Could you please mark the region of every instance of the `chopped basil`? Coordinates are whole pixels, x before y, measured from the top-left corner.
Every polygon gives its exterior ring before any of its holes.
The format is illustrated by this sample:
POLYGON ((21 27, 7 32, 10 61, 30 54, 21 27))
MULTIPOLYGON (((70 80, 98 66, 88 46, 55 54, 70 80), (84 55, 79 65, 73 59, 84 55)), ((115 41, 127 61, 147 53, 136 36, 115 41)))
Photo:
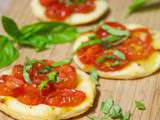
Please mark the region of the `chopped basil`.
POLYGON ((92 45, 103 42, 100 40, 90 40, 86 42, 82 42, 80 46, 79 46, 77 50, 78 50, 84 47, 92 45))
POLYGON ((42 81, 38 88, 39 88, 40 91, 46 87, 49 82, 59 82, 58 75, 58 73, 54 71, 47 74, 49 80, 46 80, 42 81))
MULTIPOLYGON (((65 3, 68 5, 80 4, 86 2, 86 0, 65 0, 65 3)), ((64 0, 61 1, 64 2, 64 0)))
POLYGON ((91 120, 100 120, 98 117, 94 116, 89 116, 87 117, 91 120))
POLYGON ((112 64, 111 63, 111 67, 113 67, 117 66, 121 64, 121 61, 117 60, 112 64))
POLYGON ((143 101, 135 101, 136 108, 140 110, 145 110, 146 109, 143 101))
POLYGON ((110 112, 110 117, 113 119, 117 119, 122 117, 122 111, 121 107, 117 104, 114 104, 111 109, 110 112))
POLYGON ((102 28, 112 35, 115 36, 121 36, 119 37, 125 36, 129 36, 130 34, 131 33, 127 30, 121 30, 117 28, 110 27, 110 26, 105 24, 105 25, 102 26, 102 28))
POLYGON ((90 77, 93 82, 97 85, 99 85, 98 77, 98 73, 96 68, 93 67, 90 72, 90 77))
POLYGON ((131 113, 127 113, 129 112, 125 113, 124 112, 122 120, 130 120, 131 113))
POLYGON ((28 59, 26 59, 26 63, 24 65, 23 72, 23 76, 25 81, 30 84, 32 83, 32 79, 31 81, 28 71, 29 73, 29 71, 32 67, 32 62, 28 59))
POLYGON ((108 114, 110 111, 114 103, 112 98, 111 98, 107 99, 107 100, 102 102, 101 107, 101 111, 106 114, 108 114))
POLYGON ((10 40, 5 36, 0 35, 0 68, 7 66, 14 62, 19 56, 19 52, 14 46, 11 42, 12 41, 8 41, 10 40))
POLYGON ((136 11, 144 6, 149 0, 133 0, 133 1, 129 7, 128 10, 128 14, 127 12, 128 15, 136 11))
POLYGON ((102 39, 102 41, 107 42, 115 42, 121 40, 123 38, 116 36, 111 36, 113 35, 109 36, 105 38, 102 39))
POLYGON ((57 74, 57 72, 51 72, 47 74, 47 75, 49 79, 50 80, 56 82, 57 82, 55 78, 57 74))
POLYGON ((107 59, 114 59, 116 57, 113 55, 110 55, 106 56, 100 56, 96 61, 97 63, 102 62, 103 62, 107 59))
POLYGON ((125 54, 118 50, 115 50, 114 52, 114 56, 115 55, 120 58, 120 59, 125 60, 126 58, 125 54))
POLYGON ((56 67, 66 64, 70 63, 72 60, 72 58, 66 58, 62 60, 54 63, 53 62, 52 67, 56 67))
POLYGON ((41 75, 42 74, 50 72, 52 69, 50 66, 45 66, 44 68, 38 71, 41 75))

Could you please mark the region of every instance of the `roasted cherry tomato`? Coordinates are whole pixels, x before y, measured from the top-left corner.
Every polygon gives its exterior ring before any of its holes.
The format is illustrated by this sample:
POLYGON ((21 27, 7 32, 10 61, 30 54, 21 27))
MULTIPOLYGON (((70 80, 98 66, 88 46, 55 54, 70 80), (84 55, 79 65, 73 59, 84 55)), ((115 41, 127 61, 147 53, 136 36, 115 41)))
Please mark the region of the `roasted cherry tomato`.
POLYGON ((137 60, 144 59, 150 55, 154 50, 154 48, 153 48, 151 43, 152 41, 151 33, 147 30, 149 29, 141 28, 143 29, 137 29, 131 30, 131 38, 125 41, 123 45, 118 46, 118 49, 122 51, 126 56, 128 60, 137 60))
POLYGON ((62 21, 72 14, 72 10, 68 8, 65 4, 57 3, 59 4, 52 4, 52 6, 48 7, 46 11, 46 13, 47 17, 53 20, 58 21, 62 21))
POLYGON ((47 96, 45 100, 45 103, 52 106, 56 106, 60 107, 65 106, 75 106, 80 104, 81 103, 83 102, 86 97, 84 93, 80 91, 76 90, 68 89, 59 89, 55 91, 54 91, 47 96))
POLYGON ((23 103, 29 105, 37 105, 43 102, 43 98, 40 94, 40 93, 37 88, 36 89, 33 85, 29 85, 27 83, 24 87, 25 91, 24 89, 24 94, 21 95, 17 97, 18 100, 23 103))
POLYGON ((69 65, 64 65, 60 67, 57 67, 56 69, 59 73, 59 78, 60 82, 56 83, 54 83, 54 87, 57 88, 61 89, 66 88, 71 88, 69 89, 73 88, 77 88, 76 87, 78 83, 78 80, 75 68, 69 65))
POLYGON ((95 64, 95 60, 100 56, 103 54, 103 50, 100 44, 96 44, 82 48, 77 52, 80 60, 85 64, 91 65, 95 64))

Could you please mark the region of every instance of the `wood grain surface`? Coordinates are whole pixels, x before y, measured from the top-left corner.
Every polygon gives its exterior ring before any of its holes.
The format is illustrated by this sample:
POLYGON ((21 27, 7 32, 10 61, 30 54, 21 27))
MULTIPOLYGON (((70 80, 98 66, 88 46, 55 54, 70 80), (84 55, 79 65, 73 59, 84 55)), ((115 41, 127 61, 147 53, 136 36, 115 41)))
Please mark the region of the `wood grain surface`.
MULTIPOLYGON (((160 120, 160 72, 158 72, 153 75, 146 78, 134 80, 121 81, 117 80, 100 80, 101 85, 98 89, 98 92, 94 107, 88 112, 81 116, 73 119, 83 120, 87 120, 87 115, 92 114, 100 115, 100 103, 104 100, 109 97, 113 97, 116 102, 120 104, 125 111, 129 111, 132 113, 131 120, 160 120), (146 110, 142 112, 143 111, 134 110, 134 100, 144 100, 146 106, 146 110)), ((127 7, 132 0, 108 0, 109 5, 110 7, 110 11, 106 17, 109 18, 113 17, 122 22, 142 24, 154 29, 160 30, 160 1, 158 0, 154 5, 154 3, 141 11, 134 14, 127 18, 124 17, 127 7)), ((6 15, 12 17, 21 25, 32 23, 38 20, 33 16, 31 11, 30 4, 30 0, 0 0, 0 15, 6 15)), ((26 56, 28 56, 31 58, 42 58, 58 60, 65 58, 71 54, 71 50, 72 44, 66 44, 64 45, 60 45, 54 46, 50 49, 39 53, 35 53, 34 50, 27 48, 19 48, 21 54, 20 58, 13 64, 19 63, 23 63, 26 56)), ((13 120, 13 119, 2 113, 0 113, 0 120, 13 120)), ((0 34, 5 33, 0 25, 0 34)), ((10 68, 9 67, 2 69, 2 70, 10 68)))

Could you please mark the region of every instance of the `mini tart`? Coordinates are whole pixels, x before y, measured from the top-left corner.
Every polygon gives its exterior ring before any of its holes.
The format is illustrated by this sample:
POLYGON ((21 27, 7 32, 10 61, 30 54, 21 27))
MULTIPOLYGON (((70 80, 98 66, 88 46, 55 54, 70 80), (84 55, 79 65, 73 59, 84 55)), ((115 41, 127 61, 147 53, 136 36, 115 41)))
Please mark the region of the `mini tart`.
MULTIPOLYGON (((152 30, 149 31, 152 33, 153 42, 152 40, 152 45, 155 50, 148 58, 144 60, 140 60, 131 62, 128 66, 125 67, 120 70, 108 72, 106 72, 98 70, 98 73, 100 77, 111 79, 133 79, 145 77, 154 73, 158 70, 160 69, 160 36, 160 32, 152 30)), ((76 41, 73 48, 74 52, 77 49, 82 42, 88 41, 88 34, 83 34, 85 35, 81 35, 76 41)), ((74 56, 74 61, 77 66, 81 69, 86 72, 88 72, 91 70, 87 69, 86 69, 85 65, 81 62, 76 54, 74 56)), ((141 28, 147 28, 141 25, 133 24, 129 24, 125 26, 130 29, 141 28)))
MULTIPOLYGON (((84 14, 80 13, 73 14, 67 18, 64 22, 65 22, 72 25, 80 25, 89 23, 93 22, 97 20, 101 17, 106 13, 108 9, 108 5, 106 0, 97 0, 95 1, 96 7, 97 8, 93 11, 89 13, 84 14)), ((35 16, 42 20, 47 21, 51 21, 45 14, 45 7, 44 7, 40 4, 39 0, 32 0, 31 4, 32 10, 35 16)))
MULTIPOLYGON (((76 90, 80 90, 84 92, 86 94, 86 98, 80 105, 73 107, 55 107, 43 104, 36 105, 34 106, 26 105, 20 102, 14 98, 9 96, 0 96, 0 110, 12 117, 19 120, 53 120, 66 119, 74 117, 79 115, 87 111, 93 104, 96 92, 95 88, 95 84, 91 81, 88 75, 80 70, 77 69, 76 71, 77 71, 79 78, 80 81, 76 89, 76 90)), ((7 74, 11 73, 11 71, 5 71, 1 74, 7 74)))

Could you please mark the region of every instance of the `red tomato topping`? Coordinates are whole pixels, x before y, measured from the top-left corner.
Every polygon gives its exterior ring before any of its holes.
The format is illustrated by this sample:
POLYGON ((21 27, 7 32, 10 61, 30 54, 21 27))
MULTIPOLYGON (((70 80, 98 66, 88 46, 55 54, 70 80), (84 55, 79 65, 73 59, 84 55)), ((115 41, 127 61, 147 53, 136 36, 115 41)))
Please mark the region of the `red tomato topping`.
POLYGON ((130 61, 144 59, 150 55, 154 50, 151 44, 152 40, 152 38, 150 32, 145 28, 140 28, 142 29, 137 29, 131 30, 131 38, 126 41, 120 46, 118 46, 118 49, 122 51, 130 61))
MULTIPOLYGON (((104 71, 114 71, 119 70, 123 68, 127 65, 132 61, 144 59, 150 55, 154 50, 154 49, 151 44, 152 40, 151 34, 148 29, 144 28, 140 28, 138 29, 130 30, 130 36, 127 40, 123 41, 119 44, 115 45, 110 48, 105 48, 104 45, 100 44, 96 44, 84 47, 77 51, 78 56, 81 62, 87 66, 94 66, 98 69, 104 71), (123 54, 125 57, 125 59, 121 59, 116 57, 114 53, 115 50, 119 50, 117 51, 122 52, 118 54, 123 54), (98 62, 97 61, 100 57, 103 59, 102 61, 98 62), (105 56, 112 56, 112 58, 105 58, 105 56)), ((105 30, 100 27, 95 32, 97 38, 100 39, 110 36, 110 34, 105 30)), ((104 23, 114 28, 117 28, 122 30, 126 30, 127 28, 123 25, 119 23, 113 22, 106 22, 104 23)))
POLYGON ((83 102, 86 97, 84 93, 80 91, 76 90, 68 89, 61 89, 57 90, 53 92, 47 97, 46 97, 45 101, 48 105, 55 106, 60 106, 58 107, 67 106, 74 106, 78 105, 82 102, 83 102))
POLYGON ((62 21, 69 17, 71 14, 78 13, 88 13, 94 10, 95 8, 95 6, 94 1, 96 0, 88 0, 84 2, 76 4, 77 0, 72 0, 73 4, 65 4, 68 2, 64 0, 65 1, 55 0, 40 0, 40 2, 46 9, 45 13, 48 18, 55 21, 62 21), (74 3, 75 1, 75 5, 74 3))
POLYGON ((0 76, 0 95, 3 96, 11 96, 16 98, 21 102, 28 105, 33 105, 44 104, 56 106, 75 106, 79 104, 85 99, 85 95, 84 93, 80 91, 74 90, 78 84, 78 80, 76 71, 74 67, 68 64, 63 65, 55 68, 52 67, 53 61, 45 60, 41 62, 36 62, 32 64, 32 68, 30 68, 28 72, 31 80, 32 80, 32 84, 30 84, 26 83, 23 77, 23 65, 16 65, 14 66, 12 71, 13 71, 11 75, 4 75, 0 76), (41 84, 44 80, 45 81, 49 80, 47 74, 54 71, 58 73, 56 77, 60 77, 58 82, 50 82, 46 84, 45 88, 41 89, 39 88, 41 84), (44 68, 48 67, 49 71, 41 72, 40 71, 46 69, 44 68))

